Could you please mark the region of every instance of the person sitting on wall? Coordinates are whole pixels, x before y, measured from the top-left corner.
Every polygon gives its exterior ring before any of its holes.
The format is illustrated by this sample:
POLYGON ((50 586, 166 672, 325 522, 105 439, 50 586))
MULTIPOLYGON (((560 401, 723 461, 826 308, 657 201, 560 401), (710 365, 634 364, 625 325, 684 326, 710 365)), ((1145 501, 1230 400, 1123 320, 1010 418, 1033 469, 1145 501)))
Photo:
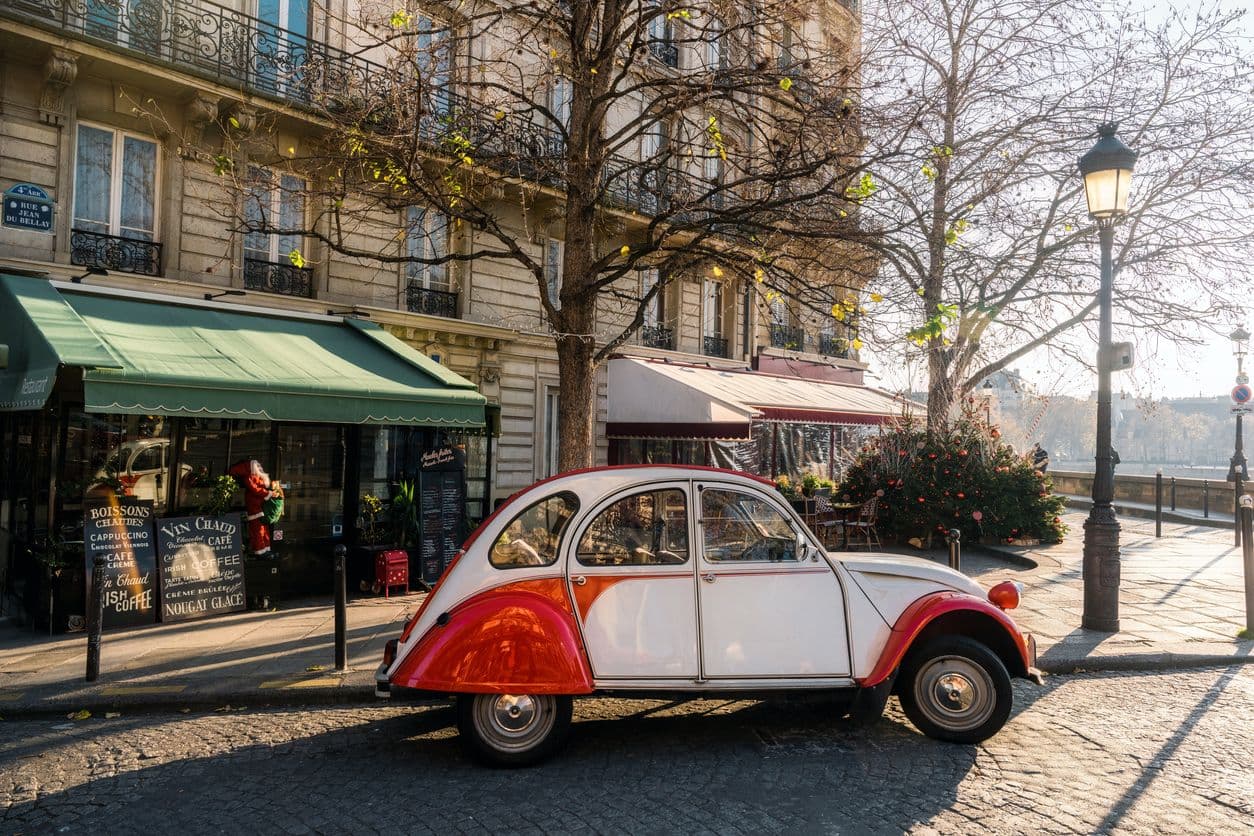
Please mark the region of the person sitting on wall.
POLYGON ((1031 451, 1032 461, 1035 469, 1043 472, 1047 471, 1049 464, 1049 456, 1046 450, 1042 448, 1039 442, 1034 444, 1033 450, 1031 451))
POLYGON ((245 519, 248 525, 249 539, 249 550, 255 556, 268 556, 271 551, 271 524, 267 518, 263 506, 267 500, 282 498, 283 494, 280 485, 272 482, 269 476, 262 468, 260 462, 254 459, 242 460, 229 468, 228 472, 239 484, 245 495, 245 519))

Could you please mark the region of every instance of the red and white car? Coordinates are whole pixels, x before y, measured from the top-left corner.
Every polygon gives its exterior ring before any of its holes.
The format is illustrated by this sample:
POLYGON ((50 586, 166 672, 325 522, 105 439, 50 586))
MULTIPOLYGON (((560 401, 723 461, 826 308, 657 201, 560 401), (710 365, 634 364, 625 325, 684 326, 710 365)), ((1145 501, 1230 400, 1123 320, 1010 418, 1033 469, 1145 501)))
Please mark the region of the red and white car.
POLYGON ((630 465, 580 471, 545 480, 513 496, 477 529, 398 639, 390 642, 376 677, 380 696, 457 696, 460 735, 474 754, 491 763, 518 765, 537 761, 557 748, 569 727, 573 697, 602 694, 655 696, 766 695, 788 692, 831 692, 849 697, 848 707, 861 716, 879 716, 890 693, 897 693, 907 716, 925 735, 965 743, 983 741, 1004 726, 1012 706, 1011 676, 1039 680, 1032 638, 1021 633, 1005 611, 1018 605, 1019 588, 1007 581, 986 592, 970 578, 931 561, 888 554, 827 552, 767 479, 711 468, 630 465))

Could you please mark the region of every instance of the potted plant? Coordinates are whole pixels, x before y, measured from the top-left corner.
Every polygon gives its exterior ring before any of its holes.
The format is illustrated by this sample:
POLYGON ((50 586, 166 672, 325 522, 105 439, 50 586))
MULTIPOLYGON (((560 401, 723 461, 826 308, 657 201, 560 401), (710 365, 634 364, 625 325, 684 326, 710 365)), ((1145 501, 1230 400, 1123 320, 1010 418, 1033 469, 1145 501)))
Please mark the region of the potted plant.
POLYGON ((353 551, 353 559, 348 569, 350 586, 364 592, 372 591, 375 578, 375 558, 378 553, 395 547, 392 535, 392 528, 389 518, 390 511, 383 499, 372 493, 363 493, 359 499, 359 511, 356 524, 357 532, 357 544, 353 551))

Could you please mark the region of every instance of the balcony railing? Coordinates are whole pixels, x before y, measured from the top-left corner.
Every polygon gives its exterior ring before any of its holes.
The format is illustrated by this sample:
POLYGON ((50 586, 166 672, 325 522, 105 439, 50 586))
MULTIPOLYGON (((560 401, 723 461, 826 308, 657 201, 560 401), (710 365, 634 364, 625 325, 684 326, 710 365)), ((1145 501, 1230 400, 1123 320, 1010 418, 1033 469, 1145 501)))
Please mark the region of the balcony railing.
POLYGON ((298 297, 311 298, 313 291, 313 270, 307 267, 297 267, 289 263, 275 262, 245 257, 244 264, 244 289, 298 297))
POLYGON ((707 356, 720 357, 725 358, 729 356, 729 340, 723 337, 711 335, 705 335, 703 338, 703 354, 707 356))
POLYGON ((674 331, 672 327, 659 325, 646 325, 641 328, 641 344, 650 347, 670 350, 674 350, 674 331))
POLYGON ((68 31, 87 39, 133 51, 148 61, 272 97, 308 104, 321 92, 361 86, 384 67, 228 7, 204 0, 6 0, 0 4, 0 16, 22 19, 34 25, 68 31))
POLYGON ((104 234, 75 228, 71 233, 70 244, 71 264, 88 267, 96 267, 114 271, 155 276, 160 274, 162 245, 160 243, 104 234))
POLYGON ((664 65, 671 68, 678 68, 679 64, 679 53, 677 44, 671 40, 654 40, 649 43, 650 52, 655 58, 664 65))
POLYGON ((453 319, 458 317, 457 310, 458 294, 453 292, 427 288, 417 284, 410 284, 406 290, 406 303, 408 312, 453 319))
POLYGON ((800 351, 804 350, 806 342, 806 334, 802 328, 779 323, 771 323, 769 328, 770 334, 770 343, 772 347, 782 348, 800 351))
POLYGON ((820 334, 818 338, 818 351, 820 355, 842 359, 849 359, 850 355, 849 342, 846 338, 839 338, 834 335, 828 334, 820 334))

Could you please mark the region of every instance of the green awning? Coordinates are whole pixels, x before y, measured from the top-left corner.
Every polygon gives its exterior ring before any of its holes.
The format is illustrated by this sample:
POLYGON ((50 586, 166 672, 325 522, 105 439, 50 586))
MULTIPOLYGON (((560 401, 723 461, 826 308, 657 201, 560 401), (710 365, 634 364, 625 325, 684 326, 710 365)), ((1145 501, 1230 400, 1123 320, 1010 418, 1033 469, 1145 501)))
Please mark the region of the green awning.
POLYGON ((84 405, 88 412, 218 417, 307 422, 388 424, 458 428, 483 428, 485 400, 471 382, 451 372, 369 322, 230 308, 170 298, 157 299, 67 288, 61 290, 40 279, 0 275, 0 287, 17 303, 18 311, 6 304, 0 323, 24 319, 20 333, 21 357, 0 380, 0 409, 38 409, 46 399, 56 367, 81 367, 84 405), (48 388, 36 394, 36 382, 49 376, 48 388), (8 396, 15 383, 19 397, 8 396))

